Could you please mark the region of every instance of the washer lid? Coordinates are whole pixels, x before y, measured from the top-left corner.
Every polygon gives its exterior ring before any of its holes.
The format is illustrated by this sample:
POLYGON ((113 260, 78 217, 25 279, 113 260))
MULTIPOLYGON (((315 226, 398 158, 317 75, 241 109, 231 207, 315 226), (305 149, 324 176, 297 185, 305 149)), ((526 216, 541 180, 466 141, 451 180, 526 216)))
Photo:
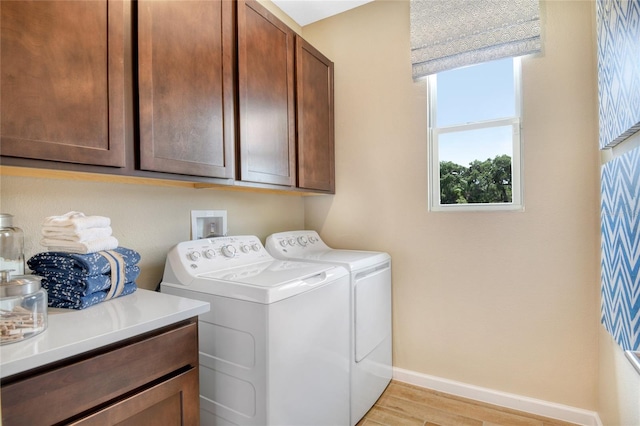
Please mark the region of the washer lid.
POLYGON ((313 289, 332 282, 342 277, 346 277, 348 273, 344 268, 328 265, 292 261, 272 260, 239 267, 205 273, 194 277, 190 282, 176 283, 163 282, 163 284, 209 294, 267 304, 279 301, 313 289))

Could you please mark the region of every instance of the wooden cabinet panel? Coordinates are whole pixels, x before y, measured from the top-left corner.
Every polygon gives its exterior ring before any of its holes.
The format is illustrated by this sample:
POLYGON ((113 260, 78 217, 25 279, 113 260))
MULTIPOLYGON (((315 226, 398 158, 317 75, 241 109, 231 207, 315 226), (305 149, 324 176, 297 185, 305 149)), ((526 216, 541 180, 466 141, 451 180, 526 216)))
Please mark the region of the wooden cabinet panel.
POLYGON ((148 170, 213 177, 231 178, 235 175, 234 152, 234 33, 234 3, 226 0, 206 1, 143 1, 138 1, 138 56, 140 124, 140 165, 143 170, 148 170))
POLYGON ((192 368, 188 371, 107 407, 96 413, 70 424, 75 425, 89 426, 118 425, 123 426, 154 425, 199 426, 199 391, 198 368, 192 368))
POLYGON ((1 1, 0 8, 1 44, 0 48, 1 74, 0 121, 1 155, 97 165, 124 167, 124 44, 123 40, 124 22, 122 1, 21 1, 1 1))
POLYGON ((24 378, 3 380, 1 389, 2 409, 2 423, 7 426, 16 424, 41 425, 55 424, 91 411, 96 407, 121 398, 124 394, 144 388, 155 381, 159 384, 165 377, 187 367, 197 368, 198 362, 198 347, 197 324, 195 319, 178 327, 172 327, 159 334, 154 333, 143 339, 132 339, 127 344, 77 359, 24 378))
POLYGON ((297 118, 298 186, 302 188, 326 191, 333 193, 335 191, 334 121, 333 80, 334 66, 332 62, 302 38, 297 35, 296 40, 296 80, 297 118))
POLYGON ((250 0, 239 0, 238 5, 238 42, 239 126, 240 179, 246 181, 295 186, 295 122, 294 77, 294 32, 258 3, 250 0))

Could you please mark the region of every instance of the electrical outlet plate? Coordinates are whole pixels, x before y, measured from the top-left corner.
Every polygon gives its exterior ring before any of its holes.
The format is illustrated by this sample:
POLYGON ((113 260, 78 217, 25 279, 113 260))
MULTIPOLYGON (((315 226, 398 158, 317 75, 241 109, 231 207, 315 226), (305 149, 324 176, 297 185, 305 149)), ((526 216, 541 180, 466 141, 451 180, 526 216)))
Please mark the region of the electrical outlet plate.
POLYGON ((191 238, 192 240, 223 236, 227 235, 227 210, 191 210, 191 238))

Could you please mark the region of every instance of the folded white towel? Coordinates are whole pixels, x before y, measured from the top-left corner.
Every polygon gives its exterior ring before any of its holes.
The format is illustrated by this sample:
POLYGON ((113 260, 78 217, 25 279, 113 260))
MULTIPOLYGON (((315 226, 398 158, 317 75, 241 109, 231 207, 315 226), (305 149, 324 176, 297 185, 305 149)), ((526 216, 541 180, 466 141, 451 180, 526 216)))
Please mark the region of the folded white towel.
POLYGON ((112 229, 110 226, 104 227, 76 230, 69 227, 43 226, 41 230, 42 235, 47 239, 80 242, 89 241, 108 237, 112 235, 112 229))
POLYGON ((60 216, 55 216, 47 217, 42 225, 44 227, 54 226, 59 227, 68 227, 72 230, 80 230, 99 227, 108 227, 111 223, 110 218, 102 216, 87 216, 81 212, 72 211, 60 216))
POLYGON ((53 239, 49 239, 43 238, 40 243, 42 246, 47 247, 48 251, 56 251, 61 252, 85 254, 108 250, 112 250, 118 247, 119 243, 115 237, 111 236, 109 237, 103 238, 82 242, 76 242, 53 239))

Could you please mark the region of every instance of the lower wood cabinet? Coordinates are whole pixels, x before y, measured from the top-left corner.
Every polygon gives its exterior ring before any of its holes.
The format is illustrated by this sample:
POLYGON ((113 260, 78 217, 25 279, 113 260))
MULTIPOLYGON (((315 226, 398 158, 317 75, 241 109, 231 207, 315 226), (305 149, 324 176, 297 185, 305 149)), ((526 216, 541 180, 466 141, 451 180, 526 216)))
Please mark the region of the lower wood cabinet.
POLYGON ((160 383, 150 388, 110 405, 94 414, 71 423, 73 425, 91 426, 89 425, 101 426, 118 424, 122 426, 157 425, 198 425, 198 418, 194 415, 198 414, 198 371, 193 368, 187 371, 160 383))
POLYGON ((1 388, 2 416, 2 426, 67 424, 90 425, 199 425, 198 337, 197 330, 197 318, 186 321, 51 365, 3 379, 1 388))

